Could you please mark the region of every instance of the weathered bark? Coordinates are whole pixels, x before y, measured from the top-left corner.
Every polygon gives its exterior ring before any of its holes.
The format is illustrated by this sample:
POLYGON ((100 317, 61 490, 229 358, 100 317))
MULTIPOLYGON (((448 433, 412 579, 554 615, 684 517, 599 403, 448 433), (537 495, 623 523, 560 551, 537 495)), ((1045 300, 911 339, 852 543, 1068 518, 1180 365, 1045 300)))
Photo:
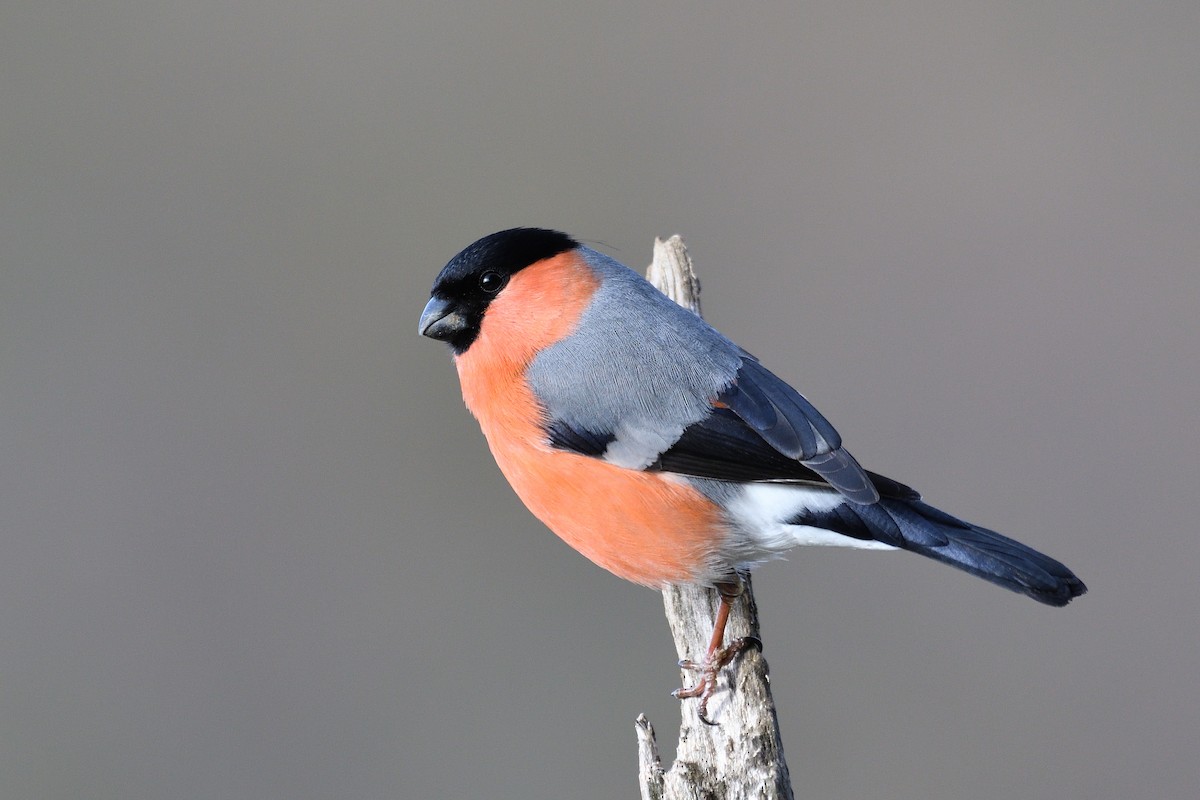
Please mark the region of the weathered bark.
MULTIPOLYGON (((643 714, 637 720, 640 789, 643 800, 786 800, 793 797, 782 747, 766 662, 759 651, 752 647, 722 671, 718 691, 709 704, 708 714, 717 725, 706 725, 698 719, 696 699, 682 700, 682 717, 675 763, 665 772, 659 758, 653 727, 643 714)), ((700 660, 704 657, 719 602, 717 590, 691 586, 671 587, 663 591, 665 608, 680 659, 700 660)), ((699 283, 682 240, 676 235, 665 242, 656 240, 647 278, 676 302, 700 314, 699 283)), ((743 595, 734 602, 726 633, 726 641, 743 636, 762 638, 758 627, 757 610, 748 576, 743 595)), ((684 671, 684 686, 691 686, 698 676, 684 671)))

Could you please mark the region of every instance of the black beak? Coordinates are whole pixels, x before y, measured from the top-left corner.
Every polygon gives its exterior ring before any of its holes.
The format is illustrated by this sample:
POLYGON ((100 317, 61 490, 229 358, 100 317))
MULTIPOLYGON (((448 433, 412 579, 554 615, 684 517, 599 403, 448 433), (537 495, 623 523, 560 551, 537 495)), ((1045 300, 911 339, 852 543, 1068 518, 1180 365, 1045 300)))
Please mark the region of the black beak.
POLYGON ((466 328, 466 321, 458 311, 454 303, 437 297, 432 297, 426 305, 419 322, 419 334, 438 340, 448 341, 466 328))

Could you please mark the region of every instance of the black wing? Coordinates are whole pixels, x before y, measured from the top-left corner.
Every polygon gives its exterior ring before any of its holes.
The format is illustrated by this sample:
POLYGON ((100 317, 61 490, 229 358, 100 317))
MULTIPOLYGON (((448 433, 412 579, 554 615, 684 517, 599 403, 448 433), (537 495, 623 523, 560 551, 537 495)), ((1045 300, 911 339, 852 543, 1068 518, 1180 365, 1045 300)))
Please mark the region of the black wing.
MULTIPOLYGON (((688 427, 677 442, 653 463, 647 470, 673 472, 697 477, 733 481, 758 481, 831 485, 822 475, 799 461, 783 455, 730 409, 717 407, 709 417, 688 427)), ((876 473, 864 471, 870 483, 880 496, 901 499, 917 499, 920 495, 908 486, 876 473)))
POLYGON ((869 477, 849 452, 842 448, 840 436, 833 427, 807 399, 748 355, 743 361, 732 385, 717 398, 718 404, 726 406, 772 447, 784 455, 799 461, 819 475, 849 499, 860 504, 869 504, 879 500, 879 494, 869 477))

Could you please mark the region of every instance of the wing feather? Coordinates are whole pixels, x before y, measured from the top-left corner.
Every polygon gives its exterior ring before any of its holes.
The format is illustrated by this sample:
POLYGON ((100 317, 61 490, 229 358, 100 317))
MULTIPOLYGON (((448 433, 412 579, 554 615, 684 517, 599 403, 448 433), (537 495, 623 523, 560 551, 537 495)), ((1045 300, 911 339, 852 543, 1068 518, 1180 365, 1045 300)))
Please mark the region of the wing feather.
POLYGON ((841 447, 841 438, 833 427, 806 398, 751 357, 745 357, 733 383, 717 399, 718 405, 723 405, 740 418, 769 445, 781 454, 797 461, 814 472, 852 501, 862 504, 878 502, 880 494, 868 475, 849 452, 841 447))

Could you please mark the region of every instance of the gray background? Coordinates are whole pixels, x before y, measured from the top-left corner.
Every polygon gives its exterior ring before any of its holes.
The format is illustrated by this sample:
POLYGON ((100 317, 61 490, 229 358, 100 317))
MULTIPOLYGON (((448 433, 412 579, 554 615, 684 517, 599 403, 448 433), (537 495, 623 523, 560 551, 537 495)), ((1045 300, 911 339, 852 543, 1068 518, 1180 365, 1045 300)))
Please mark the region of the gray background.
POLYGON ((2 798, 615 798, 635 795, 634 716, 646 710, 672 749, 678 675, 658 596, 594 568, 531 519, 505 486, 461 402, 447 350, 414 332, 433 275, 475 237, 519 223, 563 228, 642 268, 656 234, 684 233, 702 272, 708 319, 810 395, 867 466, 918 486, 933 503, 1028 541, 1067 561, 1093 588, 1068 610, 1052 610, 914 556, 809 549, 761 571, 757 584, 791 772, 804 798, 1192 798, 1200 784, 1200 543, 1195 526, 1200 278, 1200 18, 1196 2, 765 3, 725 11, 687 3, 155 2, 5 3, 0 12, 0 790, 2 798))

